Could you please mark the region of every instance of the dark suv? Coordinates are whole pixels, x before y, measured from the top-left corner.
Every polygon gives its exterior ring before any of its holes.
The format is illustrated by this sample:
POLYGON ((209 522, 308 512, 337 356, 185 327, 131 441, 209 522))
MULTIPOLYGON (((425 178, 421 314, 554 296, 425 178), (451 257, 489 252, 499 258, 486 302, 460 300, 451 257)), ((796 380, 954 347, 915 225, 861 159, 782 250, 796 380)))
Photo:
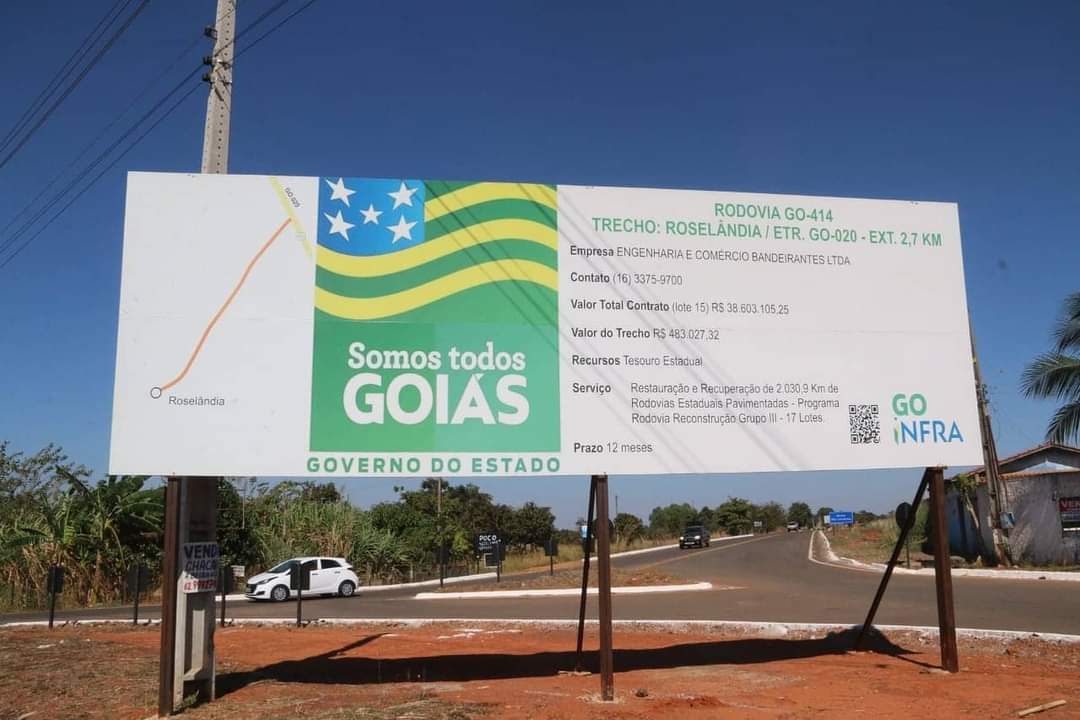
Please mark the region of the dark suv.
POLYGON ((690 547, 708 547, 710 544, 710 535, 707 529, 701 525, 689 525, 685 529, 679 539, 679 546, 681 550, 690 547))

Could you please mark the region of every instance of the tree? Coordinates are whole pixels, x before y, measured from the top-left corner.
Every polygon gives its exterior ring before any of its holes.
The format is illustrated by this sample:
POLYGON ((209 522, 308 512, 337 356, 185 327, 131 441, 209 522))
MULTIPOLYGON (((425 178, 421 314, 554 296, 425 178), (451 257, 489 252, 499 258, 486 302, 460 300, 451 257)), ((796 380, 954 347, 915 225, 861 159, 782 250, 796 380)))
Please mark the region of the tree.
POLYGON ((723 529, 730 535, 735 535, 749 533, 752 529, 752 519, 755 508, 748 500, 730 496, 727 501, 718 506, 715 511, 718 526, 723 529))
POLYGON ((1053 350, 1038 356, 1024 371, 1021 382, 1022 389, 1027 396, 1042 399, 1052 399, 1062 403, 1049 422, 1046 435, 1047 440, 1059 443, 1080 442, 1080 292, 1069 295, 1064 301, 1062 316, 1053 332, 1054 346, 1053 350))
POLYGON ((548 507, 541 507, 530 501, 526 503, 520 508, 512 512, 510 532, 506 540, 508 544, 520 547, 543 545, 552 534, 554 530, 554 516, 548 507))
POLYGON ((319 503, 337 503, 341 502, 343 498, 339 490, 334 484, 329 482, 320 484, 308 481, 303 484, 300 496, 301 500, 319 503))
POLYGON ((763 528, 766 532, 783 527, 787 521, 787 515, 784 509, 778 502, 770 501, 757 508, 753 519, 760 520, 763 524, 763 528))
POLYGON ((253 529, 246 521, 242 498, 231 482, 221 478, 218 482, 217 497, 218 506, 217 529, 217 538, 219 545, 222 565, 241 564, 247 566, 252 566, 263 560, 253 529))
POLYGON ((865 524, 875 520, 880 519, 878 515, 870 511, 864 510, 860 510, 854 513, 854 521, 858 524, 865 524))
POLYGON ((692 506, 687 503, 673 504, 667 506, 654 508, 649 517, 650 532, 655 536, 666 536, 670 537, 679 535, 685 527, 698 520, 698 511, 692 506))
POLYGON ((643 535, 644 529, 644 525, 641 519, 634 515, 626 512, 621 512, 614 518, 615 531, 617 536, 620 541, 626 544, 632 543, 643 535))
POLYGON ((810 527, 813 523, 813 515, 808 503, 796 501, 789 506, 787 513, 787 518, 788 522, 796 522, 802 527, 810 527))
POLYGON ((824 519, 834 512, 834 508, 828 506, 824 506, 819 508, 815 516, 815 517, 819 523, 824 524, 824 519))
POLYGON ((721 527, 717 511, 704 505, 698 512, 696 520, 702 524, 707 529, 711 532, 717 531, 721 527))

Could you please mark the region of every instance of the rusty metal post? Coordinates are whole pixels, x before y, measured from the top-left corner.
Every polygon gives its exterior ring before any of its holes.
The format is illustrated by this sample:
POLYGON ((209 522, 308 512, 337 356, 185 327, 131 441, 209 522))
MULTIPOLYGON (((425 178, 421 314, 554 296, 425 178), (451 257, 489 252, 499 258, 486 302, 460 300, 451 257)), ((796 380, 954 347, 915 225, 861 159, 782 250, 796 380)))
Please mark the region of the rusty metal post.
POLYGON ((911 505, 911 509, 903 525, 882 579, 880 583, 867 616, 856 639, 854 646, 856 650, 860 649, 867 633, 872 626, 875 616, 897 563, 901 549, 905 546, 911 529, 913 527, 918 509, 929 482, 933 469, 927 467, 921 480, 911 505))
POLYGON ((161 577, 162 589, 160 636, 158 714, 163 717, 173 714, 174 674, 176 651, 176 622, 178 574, 180 503, 180 480, 171 476, 167 481, 165 492, 165 518, 163 564, 161 577))
POLYGON ((939 625, 939 638, 942 664, 942 668, 948 672, 954 673, 959 671, 958 652, 956 638, 956 627, 947 518, 945 506, 945 491, 943 469, 939 467, 927 470, 930 475, 930 499, 931 505, 930 520, 932 524, 935 571, 935 584, 939 625))
POLYGON ((608 479, 606 475, 595 476, 597 519, 598 591, 600 655, 601 695, 603 701, 614 701, 612 617, 611 594, 611 565, 608 498, 608 479))
POLYGON ((588 581, 590 566, 590 552, 592 541, 592 530, 597 484, 596 477, 592 476, 590 483, 588 506, 586 521, 586 535, 584 541, 584 555, 582 581, 575 662, 575 671, 582 671, 581 661, 587 600, 588 581))

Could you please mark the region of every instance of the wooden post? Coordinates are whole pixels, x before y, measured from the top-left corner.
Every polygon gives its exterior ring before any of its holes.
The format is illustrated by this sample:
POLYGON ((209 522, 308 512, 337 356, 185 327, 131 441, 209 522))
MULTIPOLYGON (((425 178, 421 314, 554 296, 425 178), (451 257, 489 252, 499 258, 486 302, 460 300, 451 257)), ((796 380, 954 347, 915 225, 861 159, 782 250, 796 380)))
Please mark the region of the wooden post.
POLYGON ((611 567, 607 475, 595 476, 596 485, 598 578, 601 697, 603 701, 614 701, 611 589, 611 567))
POLYGON ((867 616, 856 639, 854 646, 856 650, 860 649, 867 633, 871 628, 879 606, 898 560, 901 549, 905 546, 909 533, 914 524, 916 514, 931 477, 932 469, 927 467, 921 480, 911 505, 911 509, 903 525, 899 536, 867 616))
POLYGON ((584 541, 584 553, 581 596, 580 601, 579 620, 575 661, 575 671, 582 671, 581 659, 583 647, 583 639, 587 601, 588 580, 590 567, 590 553, 592 541, 592 532, 597 483, 596 476, 592 476, 590 485, 586 523, 586 535, 584 541))
POLYGON ((158 711, 158 716, 165 717, 173 714, 174 674, 176 651, 176 622, 178 574, 180 503, 180 480, 171 476, 167 481, 165 496, 165 518, 163 564, 161 579, 162 585, 162 594, 160 636, 158 711))
POLYGON ((951 563, 947 517, 945 505, 945 491, 943 469, 939 467, 927 470, 931 475, 930 483, 931 519, 933 536, 935 572, 935 583, 939 625, 939 639, 941 652, 942 668, 948 672, 955 673, 959 671, 954 600, 951 573, 951 563))

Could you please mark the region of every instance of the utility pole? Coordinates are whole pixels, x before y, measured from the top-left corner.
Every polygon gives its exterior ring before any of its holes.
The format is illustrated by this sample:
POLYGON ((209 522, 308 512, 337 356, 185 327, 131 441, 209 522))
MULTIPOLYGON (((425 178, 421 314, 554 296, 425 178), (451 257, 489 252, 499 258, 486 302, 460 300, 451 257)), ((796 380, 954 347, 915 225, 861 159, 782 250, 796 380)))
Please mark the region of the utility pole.
POLYGON ((982 380, 980 367, 975 346, 974 332, 969 320, 969 329, 971 340, 973 365, 977 396, 984 462, 988 491, 992 507, 991 528, 995 555, 999 562, 1007 566, 1011 565, 1011 553, 1008 544, 1008 530, 1002 527, 1002 520, 1008 508, 1008 495, 1000 477, 999 464, 988 405, 987 389, 982 380))
POLYGON ((235 28, 237 0, 218 0, 215 29, 207 28, 206 34, 215 39, 214 52, 205 62, 211 67, 202 78, 210 85, 205 125, 201 173, 227 174, 230 128, 230 118, 233 80, 232 76, 235 46, 235 28))
MULTIPOLYGON (((213 591, 185 592, 182 583, 184 545, 188 543, 217 543, 217 485, 220 477, 169 477, 166 493, 166 519, 158 708, 158 716, 171 716, 191 692, 197 692, 200 700, 214 700, 216 693, 216 666, 214 642, 215 614, 215 595, 213 591)), ((229 127, 232 93, 232 80, 237 0, 218 0, 214 27, 206 29, 205 34, 215 40, 213 54, 204 60, 210 68, 203 79, 210 84, 201 168, 202 173, 226 173, 228 168, 229 127)))

